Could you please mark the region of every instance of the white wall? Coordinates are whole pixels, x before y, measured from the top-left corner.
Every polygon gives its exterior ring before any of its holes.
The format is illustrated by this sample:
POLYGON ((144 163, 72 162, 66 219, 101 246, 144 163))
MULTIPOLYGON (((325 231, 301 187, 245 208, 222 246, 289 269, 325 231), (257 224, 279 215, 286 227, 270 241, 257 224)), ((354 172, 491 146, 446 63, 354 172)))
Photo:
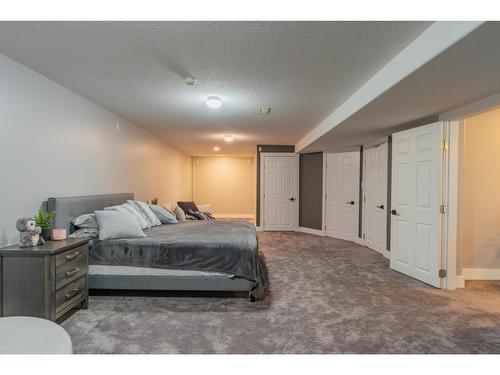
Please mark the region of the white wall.
POLYGON ((146 200, 158 195, 162 202, 192 199, 192 185, 191 158, 140 128, 135 126, 42 76, 0 54, 0 246, 18 242, 18 233, 15 228, 15 219, 25 216, 31 216, 46 198, 53 196, 68 196, 127 192, 134 192, 137 199, 146 200), (120 131, 116 130, 116 122, 120 122, 120 131))
POLYGON ((459 207, 458 247, 457 268, 458 274, 462 274, 462 268, 495 268, 500 269, 500 108, 466 119, 464 123, 462 145, 460 158, 459 207))
POLYGON ((194 157, 193 176, 193 197, 197 203, 203 204, 208 203, 212 203, 212 211, 215 216, 244 217, 255 217, 256 177, 255 158, 247 157, 194 157))

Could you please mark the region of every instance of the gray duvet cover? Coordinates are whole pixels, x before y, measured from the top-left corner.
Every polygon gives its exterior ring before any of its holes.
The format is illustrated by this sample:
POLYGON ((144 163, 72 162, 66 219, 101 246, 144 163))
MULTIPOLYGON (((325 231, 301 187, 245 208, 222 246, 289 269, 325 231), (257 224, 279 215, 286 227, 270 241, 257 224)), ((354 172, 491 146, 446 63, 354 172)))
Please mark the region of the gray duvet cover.
POLYGON ((145 230, 146 238, 104 240, 93 240, 89 256, 89 263, 93 265, 114 265, 208 271, 227 273, 256 282, 251 294, 256 298, 260 296, 267 285, 264 269, 259 255, 257 238, 254 226, 245 222, 217 221, 194 221, 177 224, 169 224, 145 230))

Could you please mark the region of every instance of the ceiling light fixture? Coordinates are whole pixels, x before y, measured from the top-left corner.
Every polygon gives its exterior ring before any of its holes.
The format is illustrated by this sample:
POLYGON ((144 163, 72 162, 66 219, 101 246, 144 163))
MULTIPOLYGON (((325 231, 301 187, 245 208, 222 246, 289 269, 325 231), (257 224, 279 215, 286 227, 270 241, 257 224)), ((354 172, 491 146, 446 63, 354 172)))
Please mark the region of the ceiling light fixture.
POLYGON ((220 151, 220 147, 216 146, 212 148, 214 149, 213 150, 217 152, 220 151))
POLYGON ((207 98, 206 104, 209 108, 216 109, 221 107, 222 103, 221 98, 220 98, 216 96, 211 96, 207 98))
POLYGON ((224 141, 227 142, 232 142, 234 141, 234 137, 231 135, 225 135, 224 137, 224 141))

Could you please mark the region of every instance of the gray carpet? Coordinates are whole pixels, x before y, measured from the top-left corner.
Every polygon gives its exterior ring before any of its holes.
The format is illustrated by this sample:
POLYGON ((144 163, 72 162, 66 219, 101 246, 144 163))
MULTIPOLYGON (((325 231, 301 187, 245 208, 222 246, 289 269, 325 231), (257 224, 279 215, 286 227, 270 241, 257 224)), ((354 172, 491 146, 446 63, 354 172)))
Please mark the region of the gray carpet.
POLYGON ((349 242, 298 233, 267 233, 259 233, 260 244, 267 265, 271 288, 263 300, 251 304, 247 299, 224 295, 220 297, 205 293, 181 296, 176 294, 137 296, 91 296, 89 309, 79 311, 62 323, 72 338, 75 353, 500 353, 500 284, 477 282, 468 284, 466 289, 449 292, 435 289, 389 269, 387 260, 374 251, 349 242))

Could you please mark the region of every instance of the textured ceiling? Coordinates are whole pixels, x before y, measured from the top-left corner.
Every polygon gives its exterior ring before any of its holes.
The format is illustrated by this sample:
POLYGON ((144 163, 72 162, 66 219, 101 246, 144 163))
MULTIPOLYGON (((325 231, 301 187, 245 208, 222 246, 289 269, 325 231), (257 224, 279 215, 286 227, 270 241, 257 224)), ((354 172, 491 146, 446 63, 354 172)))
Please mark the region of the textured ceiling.
POLYGON ((214 155, 213 146, 221 146, 221 153, 232 155, 253 155, 257 144, 294 144, 314 127, 431 24, 427 22, 0 22, 0 52, 165 139, 169 143, 191 155, 214 155), (204 103, 210 94, 223 98, 223 107, 218 110, 209 110, 204 103), (182 77, 187 74, 196 77, 200 82, 194 87, 184 85, 182 77), (236 138, 234 144, 226 145, 222 140, 223 134, 233 134, 236 138), (261 105, 273 107, 269 116, 258 115, 261 105))
POLYGON ((452 109, 500 92, 500 35, 500 22, 488 22, 461 40, 379 97, 345 121, 305 148, 300 152, 334 151, 362 145, 398 130, 433 121, 439 115, 452 109))

